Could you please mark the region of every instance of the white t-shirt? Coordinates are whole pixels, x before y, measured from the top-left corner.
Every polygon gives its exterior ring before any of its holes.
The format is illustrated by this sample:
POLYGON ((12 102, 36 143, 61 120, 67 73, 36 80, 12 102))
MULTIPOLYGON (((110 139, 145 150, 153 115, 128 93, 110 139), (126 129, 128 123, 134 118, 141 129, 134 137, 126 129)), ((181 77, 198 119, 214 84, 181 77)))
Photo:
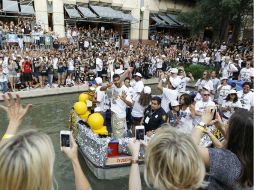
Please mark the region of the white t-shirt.
POLYGON ((181 77, 181 82, 178 87, 179 94, 180 93, 184 93, 186 90, 186 86, 188 82, 190 82, 191 79, 188 77, 183 77, 182 79, 181 77))
POLYGON ((230 117, 233 113, 234 112, 234 108, 241 108, 242 106, 241 102, 238 100, 238 101, 234 103, 235 102, 228 101, 224 101, 222 105, 223 109, 224 108, 230 107, 231 109, 231 111, 228 111, 222 113, 227 117, 230 118, 230 117))
POLYGON ((68 70, 73 71, 74 69, 74 61, 73 60, 69 60, 68 63, 68 70))
POLYGON ((96 58, 96 71, 102 71, 103 67, 103 62, 100 58, 96 58))
POLYGON ((251 74, 251 68, 247 69, 248 68, 242 68, 240 72, 240 80, 244 81, 245 82, 250 82, 251 80, 251 76, 250 78, 251 74))
POLYGON ((122 92, 125 92, 127 96, 126 99, 127 101, 132 102, 129 92, 127 87, 123 85, 122 87, 118 88, 114 85, 112 86, 112 90, 111 107, 111 111, 115 113, 119 118, 125 118, 126 116, 126 110, 127 106, 120 98, 120 97, 122 94, 122 92))
POLYGON ((192 132, 193 126, 193 118, 191 116, 191 112, 189 107, 188 106, 186 110, 182 110, 181 108, 180 113, 180 121, 177 127, 178 129, 179 127, 179 131, 189 134, 192 132))
POLYGON ((243 108, 247 110, 250 110, 251 107, 254 106, 254 96, 253 92, 250 91, 249 93, 245 94, 244 94, 242 90, 240 92, 239 90, 237 94, 240 101, 242 105, 242 109, 243 108))
MULTIPOLYGON (((207 107, 214 106, 215 106, 215 103, 213 101, 209 100, 207 102, 203 102, 203 100, 199 100, 201 101, 197 101, 195 105, 195 111, 201 113, 203 113, 207 107)), ((198 124, 201 120, 201 116, 196 116, 194 120, 194 125, 198 124)))
POLYGON ((210 80, 206 81, 208 80, 201 79, 198 79, 198 80, 195 85, 196 88, 197 86, 199 91, 200 90, 204 87, 208 85, 210 89, 210 91, 213 91, 214 90, 213 86, 213 82, 210 80))
POLYGON ((144 107, 141 105, 140 105, 139 101, 140 95, 137 95, 135 99, 133 99, 134 103, 131 114, 133 117, 143 117, 144 115, 144 113, 145 107, 144 107))
POLYGON ((156 67, 157 69, 161 69, 163 65, 163 60, 158 58, 157 57, 156 63, 157 61, 156 67))
POLYGON ((138 94, 142 92, 144 88, 144 84, 143 81, 140 80, 140 81, 135 82, 134 86, 132 87, 133 91, 133 98, 135 98, 138 94))
POLYGON ((95 110, 98 112, 105 112, 107 110, 105 106, 104 107, 105 103, 105 98, 106 94, 105 91, 102 91, 100 90, 102 86, 98 86, 97 88, 96 86, 96 92, 95 90, 96 96, 96 101, 97 101, 95 110))
POLYGON ((230 85, 226 85, 224 86, 220 85, 219 84, 218 89, 221 87, 220 91, 218 91, 219 95, 218 100, 218 104, 221 105, 222 105, 223 101, 227 96, 230 90, 231 90, 231 86, 230 85))
POLYGON ((178 92, 177 90, 167 89, 169 88, 163 88, 162 96, 161 105, 161 106, 167 114, 168 110, 169 112, 169 103, 173 101, 177 100, 178 92))

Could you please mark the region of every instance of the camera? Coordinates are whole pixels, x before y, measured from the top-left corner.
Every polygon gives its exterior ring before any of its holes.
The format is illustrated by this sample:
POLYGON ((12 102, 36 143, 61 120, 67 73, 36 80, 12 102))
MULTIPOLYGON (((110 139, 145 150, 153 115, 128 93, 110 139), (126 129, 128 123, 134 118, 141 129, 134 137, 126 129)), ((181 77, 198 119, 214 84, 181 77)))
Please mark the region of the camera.
POLYGON ((62 147, 70 147, 70 139, 71 131, 62 130, 61 132, 60 130, 60 143, 61 149, 62 151, 62 147))
POLYGON ((135 136, 136 140, 144 140, 145 136, 145 131, 144 126, 136 126, 135 129, 135 136))

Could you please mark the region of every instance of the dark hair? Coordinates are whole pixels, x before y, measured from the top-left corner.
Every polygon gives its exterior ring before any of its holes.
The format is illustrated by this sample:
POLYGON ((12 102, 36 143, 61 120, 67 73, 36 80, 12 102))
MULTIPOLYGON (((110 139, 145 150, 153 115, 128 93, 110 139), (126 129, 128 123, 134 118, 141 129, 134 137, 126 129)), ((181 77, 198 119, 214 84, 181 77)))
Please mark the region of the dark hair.
POLYGON ((249 85, 250 88, 252 88, 252 83, 250 82, 244 82, 242 85, 243 88, 245 85, 249 85))
POLYGON ((184 101, 186 106, 189 106, 192 102, 192 97, 188 94, 184 93, 186 94, 183 94, 181 95, 179 100, 181 101, 181 98, 184 97, 184 101))
POLYGON ((124 80, 124 81, 129 80, 131 79, 128 77, 127 76, 124 80))
MULTIPOLYGON (((234 97, 233 103, 237 102, 238 101, 238 97, 236 93, 235 99, 234 97)), ((230 95, 229 93, 225 99, 227 101, 231 100, 230 99, 230 95)))
POLYGON ((145 94, 144 91, 142 91, 139 98, 138 102, 139 102, 141 106, 145 107, 149 105, 150 102, 152 97, 151 94, 145 94))
POLYGON ((240 185, 244 187, 247 186, 253 186, 253 114, 250 112, 246 110, 242 110, 240 111, 236 111, 231 117, 229 121, 229 124, 227 136, 227 149, 234 153, 237 156, 241 163, 241 172, 239 177, 237 181, 240 185))
POLYGON ((113 79, 118 78, 120 78, 120 75, 118 74, 114 74, 113 77, 113 79))
POLYGON ((160 103, 161 105, 161 98, 159 96, 155 96, 151 98, 151 101, 157 101, 159 105, 160 103))

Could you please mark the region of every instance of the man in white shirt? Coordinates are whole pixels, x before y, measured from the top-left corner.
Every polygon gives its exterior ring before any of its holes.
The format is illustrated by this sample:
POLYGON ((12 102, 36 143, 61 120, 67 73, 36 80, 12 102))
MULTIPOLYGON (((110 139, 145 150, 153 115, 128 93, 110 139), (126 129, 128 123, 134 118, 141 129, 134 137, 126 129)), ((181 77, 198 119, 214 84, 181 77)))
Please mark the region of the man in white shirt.
POLYGON ((100 90, 102 86, 102 79, 101 77, 97 77, 96 79, 95 77, 96 87, 97 85, 95 92, 94 101, 96 102, 96 106, 94 110, 94 112, 98 112, 102 114, 104 118, 105 121, 107 108, 105 105, 107 103, 105 102, 106 98, 106 94, 105 91, 102 91, 100 90))
POLYGON ((230 78, 233 74, 233 73, 238 71, 237 67, 231 62, 233 61, 231 61, 229 56, 226 56, 224 61, 222 62, 221 69, 222 77, 226 77, 230 78))
POLYGON ((245 82, 249 82, 251 81, 251 77, 249 76, 251 76, 252 68, 250 66, 251 62, 250 64, 250 61, 247 61, 246 63, 246 67, 242 68, 240 72, 240 80, 244 81, 245 82))
POLYGON ((96 67, 97 77, 101 77, 101 75, 103 67, 103 62, 101 58, 102 58, 102 55, 99 53, 98 57, 96 59, 96 67))
POLYGON ((162 95, 161 106, 164 110, 167 113, 169 110, 169 103, 171 103, 173 101, 177 100, 178 94, 177 86, 179 85, 181 81, 176 83, 173 78, 171 78, 169 79, 167 87, 163 87, 162 83, 165 76, 162 73, 161 78, 161 80, 160 80, 158 85, 157 88, 162 91, 162 95))
POLYGON ((243 82, 242 88, 243 86, 243 90, 239 91, 238 91, 237 95, 239 99, 242 104, 242 108, 246 109, 246 110, 254 112, 254 93, 250 90, 252 86, 253 85, 249 82, 245 82, 244 84, 243 82))
POLYGON ((135 82, 133 88, 132 86, 133 90, 133 98, 135 99, 137 95, 138 95, 143 91, 144 85, 143 81, 140 79, 142 79, 142 75, 138 72, 134 74, 134 78, 135 82))
POLYGON ((129 95, 127 87, 123 85, 119 75, 114 73, 113 78, 113 83, 101 88, 100 90, 106 90, 110 87, 112 91, 111 106, 111 124, 113 135, 116 139, 122 138, 124 137, 126 121, 126 110, 127 106, 132 106, 132 101, 130 95, 129 95))
POLYGON ((199 123, 201 121, 201 117, 206 108, 211 106, 215 106, 215 103, 214 102, 210 100, 210 94, 209 90, 205 89, 204 88, 201 92, 202 99, 196 102, 195 107, 196 117, 194 123, 195 125, 199 123))

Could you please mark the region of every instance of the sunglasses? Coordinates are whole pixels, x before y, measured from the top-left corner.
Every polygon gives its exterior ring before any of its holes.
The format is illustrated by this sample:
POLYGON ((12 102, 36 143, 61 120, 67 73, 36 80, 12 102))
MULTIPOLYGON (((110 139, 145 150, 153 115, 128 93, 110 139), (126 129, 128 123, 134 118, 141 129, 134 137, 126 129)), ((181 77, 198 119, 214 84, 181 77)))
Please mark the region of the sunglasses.
POLYGON ((207 75, 205 72, 203 75, 207 75))
POLYGON ((203 96, 210 96, 210 94, 203 94, 203 96))

